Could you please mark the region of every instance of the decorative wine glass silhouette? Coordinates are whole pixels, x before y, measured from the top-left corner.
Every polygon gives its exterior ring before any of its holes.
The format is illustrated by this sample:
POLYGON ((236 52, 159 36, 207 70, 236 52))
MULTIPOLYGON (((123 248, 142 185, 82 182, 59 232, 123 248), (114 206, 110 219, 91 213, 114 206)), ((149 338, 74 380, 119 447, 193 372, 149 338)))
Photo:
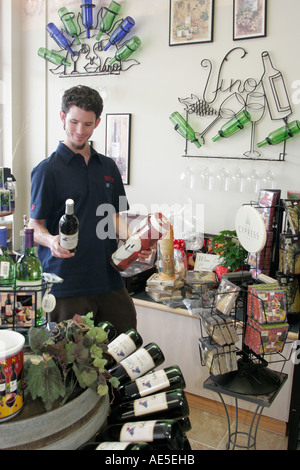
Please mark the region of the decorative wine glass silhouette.
POLYGON ((256 125, 262 118, 264 114, 266 107, 266 102, 264 93, 253 91, 247 95, 246 100, 246 108, 251 116, 251 133, 250 146, 250 150, 244 153, 245 157, 257 158, 262 154, 254 149, 254 145, 256 129, 256 125))
POLYGON ((202 133, 196 133, 196 136, 203 145, 204 143, 204 137, 213 126, 221 119, 230 119, 245 107, 245 101, 243 97, 238 93, 234 92, 225 99, 221 104, 219 108, 217 117, 207 126, 202 133))

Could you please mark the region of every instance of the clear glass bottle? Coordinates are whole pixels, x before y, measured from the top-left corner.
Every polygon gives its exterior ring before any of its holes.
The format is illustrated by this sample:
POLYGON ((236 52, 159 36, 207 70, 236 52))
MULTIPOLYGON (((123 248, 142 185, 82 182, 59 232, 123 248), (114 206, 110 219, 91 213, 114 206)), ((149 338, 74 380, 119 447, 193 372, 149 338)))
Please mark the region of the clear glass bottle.
POLYGON ((33 236, 34 232, 32 228, 24 228, 24 247, 25 251, 23 256, 17 261, 16 268, 16 286, 18 290, 19 286, 24 291, 36 291, 35 321, 35 326, 40 326, 43 322, 42 299, 42 291, 43 271, 41 263, 35 254, 33 236))
POLYGON ((7 227, 1 225, 0 230, 0 287, 14 287, 15 281, 15 264, 12 258, 8 255, 7 238, 7 227))
POLYGON ((197 148, 198 148, 202 147, 199 141, 196 137, 195 133, 193 129, 182 116, 177 112, 175 112, 171 114, 170 118, 171 122, 175 125, 175 130, 179 133, 187 140, 195 144, 197 148))

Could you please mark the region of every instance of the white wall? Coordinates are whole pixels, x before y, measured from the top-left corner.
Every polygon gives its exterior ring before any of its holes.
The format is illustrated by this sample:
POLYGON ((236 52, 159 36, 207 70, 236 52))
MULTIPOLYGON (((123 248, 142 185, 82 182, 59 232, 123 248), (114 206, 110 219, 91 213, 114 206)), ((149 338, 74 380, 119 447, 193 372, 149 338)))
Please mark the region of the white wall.
MULTIPOLYGON (((270 169, 275 175, 275 186, 281 189, 284 198, 288 189, 299 189, 299 155, 300 137, 296 137, 288 142, 285 162, 274 162, 220 159, 184 158, 185 140, 175 132, 168 116, 174 111, 183 112, 183 107, 177 100, 195 94, 201 99, 208 73, 201 65, 202 59, 211 59, 214 71, 211 82, 216 83, 216 72, 223 58, 232 48, 240 46, 246 49, 248 55, 242 61, 237 53, 227 63, 223 74, 224 83, 232 79, 252 77, 259 80, 263 72, 261 53, 265 50, 269 51, 274 64, 283 74, 291 101, 295 98, 293 84, 300 76, 297 49, 300 37, 299 29, 300 3, 295 0, 273 0, 268 2, 267 21, 267 37, 248 40, 232 41, 232 0, 216 0, 215 5, 213 42, 169 47, 169 0, 121 0, 123 17, 130 15, 136 20, 134 33, 142 39, 142 46, 135 55, 141 64, 117 76, 86 77, 80 78, 60 78, 47 71, 48 66, 37 55, 37 49, 47 43, 49 48, 55 48, 55 44, 44 31, 48 21, 60 22, 56 11, 63 5, 78 12, 80 2, 72 0, 51 0, 35 3, 40 6, 36 11, 24 12, 27 1, 23 0, 22 27, 19 57, 22 68, 17 86, 22 90, 22 116, 26 126, 26 133, 12 167, 20 187, 15 222, 20 221, 23 213, 29 213, 30 195, 30 169, 55 149, 58 141, 64 136, 59 118, 60 100, 63 90, 78 83, 93 86, 105 91, 105 106, 102 122, 93 137, 96 150, 105 153, 105 113, 132 113, 130 165, 130 183, 126 188, 129 201, 133 209, 139 208, 144 212, 150 211, 154 204, 204 204, 204 228, 206 232, 215 233, 226 228, 233 229, 235 213, 242 204, 256 199, 257 195, 253 192, 236 192, 204 189, 200 176, 203 169, 208 166, 214 175, 224 167, 231 175, 239 168, 248 176, 254 168, 262 177, 270 169), (192 189, 185 188, 181 176, 187 167, 193 170, 194 184, 192 189)), ((241 156, 250 146, 250 130, 246 131, 227 140, 211 144, 211 138, 219 128, 219 122, 207 137, 207 144, 193 154, 204 155, 241 156)), ((282 122, 271 121, 267 114, 259 126, 257 139, 261 140, 269 131, 281 126, 282 122)), ((213 118, 193 116, 193 122, 198 130, 203 130, 213 118)), ((277 158, 281 148, 268 148, 264 152, 264 156, 277 158)), ((300 119, 300 105, 294 102, 292 119, 300 119)), ((16 9, 14 15, 20 15, 20 8, 16 9)), ((95 1, 97 8, 103 3, 95 1)), ((223 93, 221 101, 227 96, 223 93)), ((189 153, 193 146, 189 144, 189 153)))

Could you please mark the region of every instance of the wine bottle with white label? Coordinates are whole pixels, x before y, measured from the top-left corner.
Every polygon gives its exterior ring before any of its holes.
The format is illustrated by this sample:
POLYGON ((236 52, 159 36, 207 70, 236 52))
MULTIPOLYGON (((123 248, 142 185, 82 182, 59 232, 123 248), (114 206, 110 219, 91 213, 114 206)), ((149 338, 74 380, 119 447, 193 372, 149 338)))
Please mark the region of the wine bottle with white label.
POLYGON ((67 199, 65 205, 65 214, 60 218, 59 225, 59 242, 62 247, 68 250, 73 253, 75 253, 77 248, 78 243, 79 223, 78 218, 74 214, 74 201, 71 199, 67 199))
POLYGON ((142 451, 147 450, 151 450, 151 446, 147 443, 143 442, 121 442, 118 441, 114 442, 103 442, 99 444, 99 442, 90 442, 86 443, 78 448, 78 450, 90 451, 92 450, 115 451, 127 451, 138 450, 142 451))
POLYGON ((107 339, 109 343, 114 340, 117 335, 117 331, 116 329, 110 322, 106 321, 101 321, 95 326, 100 327, 106 332, 107 336, 107 339))
POLYGON ((161 390, 184 389, 186 385, 184 378, 180 369, 177 365, 173 365, 164 369, 149 372, 149 373, 127 384, 121 386, 115 391, 116 398, 116 402, 120 403, 123 402, 133 400, 156 393, 161 390))
POLYGON ((109 424, 126 422, 131 421, 135 421, 143 419, 174 419, 187 417, 189 414, 189 406, 184 391, 180 389, 175 389, 164 392, 160 392, 143 398, 139 398, 135 400, 121 404, 112 409, 108 419, 109 424))
POLYGON ((15 279, 15 264, 12 258, 8 255, 7 238, 7 227, 1 225, 0 230, 0 286, 14 287, 15 279))
POLYGON ((127 330, 119 335, 112 341, 108 345, 106 357, 107 361, 106 368, 111 368, 119 363, 138 349, 142 345, 143 341, 141 336, 136 330, 131 328, 127 330))
POLYGON ((150 343, 144 347, 139 349, 116 365, 107 371, 119 380, 120 385, 123 385, 140 377, 149 371, 160 365, 164 362, 164 356, 161 350, 156 343, 150 343))
POLYGON ((171 450, 182 450, 184 443, 184 435, 179 423, 175 420, 147 420, 145 421, 128 422, 123 424, 115 424, 109 425, 102 429, 96 436, 96 441, 99 442, 113 441, 128 442, 145 442, 149 443, 153 449, 167 448, 171 450))

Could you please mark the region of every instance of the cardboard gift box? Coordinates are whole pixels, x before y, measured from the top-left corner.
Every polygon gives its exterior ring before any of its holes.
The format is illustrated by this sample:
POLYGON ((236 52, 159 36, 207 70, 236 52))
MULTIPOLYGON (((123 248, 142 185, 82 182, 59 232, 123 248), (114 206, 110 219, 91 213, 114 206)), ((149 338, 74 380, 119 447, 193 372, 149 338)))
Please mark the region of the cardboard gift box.
POLYGON ((258 354, 265 354, 272 353, 281 352, 284 346, 288 331, 288 324, 286 323, 261 324, 250 318, 248 318, 247 321, 245 335, 245 345, 249 347, 254 353, 258 354))

